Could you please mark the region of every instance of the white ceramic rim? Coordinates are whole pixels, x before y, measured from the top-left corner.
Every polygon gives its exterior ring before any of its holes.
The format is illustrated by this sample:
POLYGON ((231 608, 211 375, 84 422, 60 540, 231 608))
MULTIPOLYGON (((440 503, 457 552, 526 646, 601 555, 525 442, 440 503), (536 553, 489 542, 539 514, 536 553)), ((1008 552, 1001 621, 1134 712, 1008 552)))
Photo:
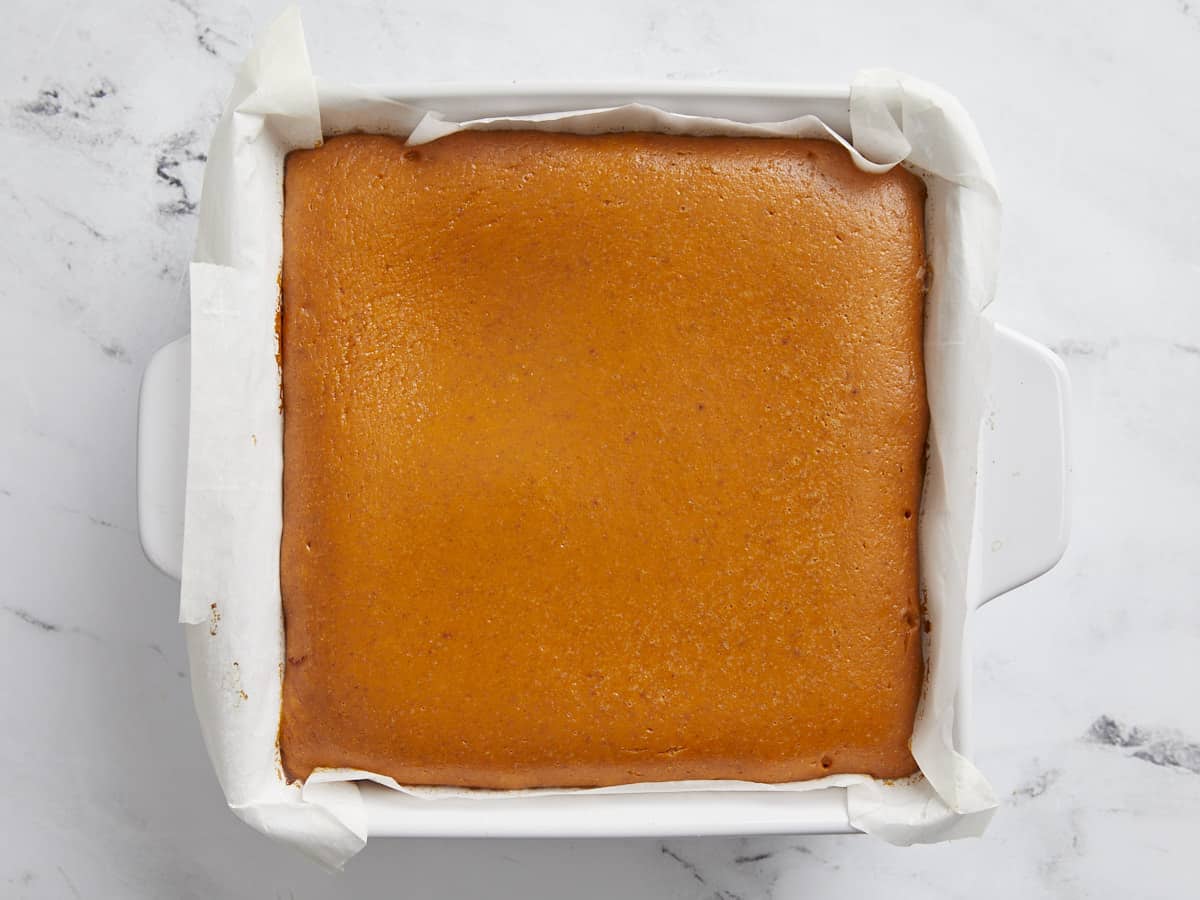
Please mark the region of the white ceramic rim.
MULTIPOLYGON (((473 800, 425 800, 370 784, 361 784, 370 836, 479 837, 618 837, 721 834, 851 833, 843 787, 797 793, 696 791, 635 794, 589 793, 473 800)), ((1066 546, 1066 432, 1067 380, 1061 361, 1045 348, 1009 330, 997 328, 994 341, 997 374, 988 399, 995 428, 984 432, 975 545, 1004 543, 987 537, 1022 533, 1035 518, 1048 525, 987 566, 978 605, 1045 572, 1057 562, 1066 546), (990 475, 1015 466, 1036 474, 1024 480, 1025 493, 1014 501, 1010 487, 989 491, 990 475)), ((667 107, 676 112, 746 121, 778 121, 812 113, 849 139, 849 86, 652 83, 618 84, 423 84, 370 86, 373 92, 458 119, 524 115, 570 109, 611 107, 633 102, 667 107)), ((178 578, 181 567, 184 474, 186 470, 189 340, 187 336, 161 349, 146 367, 139 407, 138 471, 140 536, 148 558, 166 573, 178 578)), ((960 753, 969 756, 971 669, 968 633, 963 642, 962 679, 956 705, 955 744, 960 753)))

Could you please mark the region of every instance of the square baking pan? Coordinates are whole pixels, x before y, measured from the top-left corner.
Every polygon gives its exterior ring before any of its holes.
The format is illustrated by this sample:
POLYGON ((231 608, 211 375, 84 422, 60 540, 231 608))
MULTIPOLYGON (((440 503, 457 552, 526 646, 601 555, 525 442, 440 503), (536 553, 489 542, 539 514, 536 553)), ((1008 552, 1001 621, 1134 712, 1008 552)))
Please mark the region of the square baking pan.
MULTIPOLYGON (((992 371, 985 395, 977 483, 974 546, 982 574, 973 608, 1046 572, 1060 559, 1067 543, 1067 415, 1069 387, 1063 363, 1045 347, 1001 325, 991 326, 992 371)), ((370 836, 589 837, 851 832, 844 787, 801 792, 694 791, 627 794, 586 793, 467 799, 426 799, 360 782, 370 836)), ((677 112, 749 122, 778 121, 812 113, 845 138, 850 137, 850 87, 664 84, 610 85, 411 85, 372 87, 373 92, 458 120, 546 113, 567 109, 606 108, 637 102, 677 112)), ((190 338, 185 336, 155 352, 144 373, 139 404, 138 469, 139 532, 146 555, 162 571, 178 579, 181 573, 189 409, 190 338)), ((955 718, 955 749, 969 758, 970 683, 969 620, 955 718)))

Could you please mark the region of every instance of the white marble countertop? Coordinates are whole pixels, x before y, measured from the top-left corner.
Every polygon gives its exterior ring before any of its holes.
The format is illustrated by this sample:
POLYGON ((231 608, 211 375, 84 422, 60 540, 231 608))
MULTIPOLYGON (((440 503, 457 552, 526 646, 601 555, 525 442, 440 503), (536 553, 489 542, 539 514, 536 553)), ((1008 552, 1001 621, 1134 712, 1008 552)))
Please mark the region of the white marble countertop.
POLYGON ((303 5, 315 71, 347 81, 682 79, 841 82, 865 65, 892 65, 946 86, 971 110, 993 155, 1005 201, 1004 259, 994 317, 1058 349, 1073 377, 1074 530, 1070 551, 1055 571, 987 606, 976 623, 975 755, 1004 801, 984 839, 901 850, 865 837, 571 841, 375 841, 336 878, 242 826, 224 807, 193 717, 175 583, 154 571, 139 549, 134 492, 135 407, 141 369, 154 349, 187 331, 187 309, 176 288, 190 254, 204 150, 239 59, 278 6, 269 0, 117 0, 104 4, 57 1, 10 10, 0 40, 0 216, 9 223, 0 255, 0 413, 0 562, 0 760, 7 774, 0 811, 0 895, 7 897, 234 897, 451 896, 757 898, 772 896, 1196 896, 1200 812, 1200 470, 1200 94, 1200 4, 1171 0, 1133 4, 980 2, 795 4, 607 0, 571 10, 547 3, 348 2, 303 5))

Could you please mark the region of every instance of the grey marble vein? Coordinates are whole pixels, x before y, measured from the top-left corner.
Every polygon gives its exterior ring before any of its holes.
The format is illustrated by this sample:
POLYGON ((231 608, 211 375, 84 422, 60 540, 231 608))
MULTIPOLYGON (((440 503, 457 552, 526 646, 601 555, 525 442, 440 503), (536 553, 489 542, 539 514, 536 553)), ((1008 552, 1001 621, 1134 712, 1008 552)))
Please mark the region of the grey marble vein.
POLYGON ((40 88, 32 98, 20 101, 13 106, 9 125, 19 131, 37 133, 78 147, 89 152, 108 147, 115 143, 138 143, 123 126, 127 110, 118 100, 116 84, 102 76, 71 84, 54 81, 40 88))
POLYGON ((1106 715, 1102 715, 1093 722, 1086 735, 1088 741, 1115 747, 1135 750, 1129 756, 1155 765, 1179 768, 1200 775, 1200 743, 1195 742, 1172 730, 1148 729, 1136 726, 1126 726, 1106 715))
POLYGON ((682 869, 688 873, 700 884, 706 884, 705 880, 694 863, 684 858, 665 844, 660 844, 660 851, 663 855, 675 861, 682 869))
POLYGON ((63 627, 44 620, 23 609, 5 605, 2 607, 5 612, 21 621, 42 631, 50 633, 57 633, 63 631, 63 627))
POLYGON ((171 200, 159 204, 159 211, 166 216, 187 216, 196 213, 196 203, 192 191, 181 175, 181 171, 186 164, 203 164, 207 158, 206 154, 197 148, 199 137, 196 131, 188 130, 170 136, 160 143, 155 161, 155 174, 159 182, 167 187, 174 196, 171 200))
POLYGON ((1064 357, 1105 358, 1113 346, 1113 342, 1097 343, 1092 341, 1073 339, 1066 339, 1055 344, 1051 347, 1057 354, 1064 357))
POLYGON ((1017 799, 1036 799, 1044 794, 1061 778, 1063 773, 1060 769, 1053 768, 1040 773, 1031 779, 1013 789, 1012 796, 1017 799))
POLYGON ((61 876, 67 888, 73 897, 80 898, 82 895, 74 881, 62 865, 57 865, 56 869, 61 876))
POLYGON ((111 237, 103 232, 93 224, 75 211, 55 205, 43 200, 46 205, 58 215, 74 223, 83 229, 85 233, 95 240, 107 243, 111 241, 111 237))
POLYGON ((775 855, 771 852, 764 852, 752 854, 735 856, 733 860, 734 864, 739 865, 745 865, 759 863, 770 859, 775 855))

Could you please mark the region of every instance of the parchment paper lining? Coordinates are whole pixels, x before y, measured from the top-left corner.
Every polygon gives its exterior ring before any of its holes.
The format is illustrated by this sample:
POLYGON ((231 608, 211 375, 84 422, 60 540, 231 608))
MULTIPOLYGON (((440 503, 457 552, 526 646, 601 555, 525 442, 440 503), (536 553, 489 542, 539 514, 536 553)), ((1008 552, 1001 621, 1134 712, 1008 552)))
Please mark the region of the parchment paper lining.
POLYGON ((434 802, 448 796, 494 801, 508 796, 569 791, 471 791, 401 786, 382 776, 347 770, 317 771, 303 787, 285 783, 276 748, 284 648, 278 574, 282 460, 275 325, 281 240, 283 158, 291 148, 316 146, 325 134, 360 131, 395 134, 421 144, 461 129, 537 129, 589 134, 616 131, 820 138, 844 144, 862 169, 879 173, 901 162, 922 174, 927 186, 927 249, 934 275, 927 301, 925 356, 931 416, 930 449, 920 527, 921 563, 932 633, 925 646, 929 674, 914 732, 913 751, 923 775, 889 784, 861 776, 839 776, 781 786, 722 781, 639 784, 574 793, 737 791, 796 792, 843 787, 852 825, 896 844, 928 842, 982 833, 996 802, 983 776, 954 748, 955 706, 968 612, 979 595, 975 487, 990 327, 981 313, 993 295, 1000 212, 992 172, 975 130, 957 102, 939 90, 897 73, 868 70, 854 79, 850 103, 850 143, 812 115, 754 124, 677 114, 641 105, 459 123, 356 87, 319 83, 312 76, 298 14, 291 9, 272 24, 243 65, 208 154, 195 259, 191 265, 192 343, 191 411, 180 620, 186 627, 196 708, 209 752, 229 805, 245 822, 336 868, 365 844, 368 821, 355 779, 368 779, 434 802))

